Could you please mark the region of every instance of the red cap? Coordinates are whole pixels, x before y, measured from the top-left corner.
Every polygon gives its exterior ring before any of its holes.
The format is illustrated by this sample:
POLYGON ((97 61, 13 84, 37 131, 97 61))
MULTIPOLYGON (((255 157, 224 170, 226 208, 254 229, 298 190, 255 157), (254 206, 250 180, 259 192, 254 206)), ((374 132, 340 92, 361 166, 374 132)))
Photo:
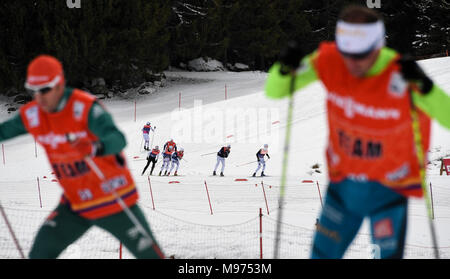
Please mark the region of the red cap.
POLYGON ((54 57, 47 55, 40 55, 32 60, 28 66, 27 73, 27 77, 25 87, 29 89, 33 89, 37 90, 44 87, 53 87, 64 82, 64 76, 63 69, 62 65, 60 61, 54 57))

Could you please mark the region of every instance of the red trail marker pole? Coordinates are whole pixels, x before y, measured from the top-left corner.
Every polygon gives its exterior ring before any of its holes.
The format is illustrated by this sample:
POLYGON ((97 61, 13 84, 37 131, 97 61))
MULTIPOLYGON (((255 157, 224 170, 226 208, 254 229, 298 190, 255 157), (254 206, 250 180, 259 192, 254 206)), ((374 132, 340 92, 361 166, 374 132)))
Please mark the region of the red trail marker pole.
POLYGON ((262 231, 262 219, 263 213, 262 215, 262 210, 263 209, 259 208, 259 215, 260 219, 259 217, 260 223, 260 234, 259 232, 260 236, 260 259, 263 259, 263 248, 262 231))
POLYGON ((18 240, 10 223, 7 217, 6 213, 3 208, 1 204, 0 205, 0 211, 3 218, 7 226, 11 236, 12 237, 16 247, 22 259, 25 259, 25 256, 18 240))
POLYGON ((152 200, 153 210, 155 210, 154 200, 153 197, 151 185, 150 178, 150 176, 148 176, 148 180, 150 189, 151 198, 152 200))
POLYGON ((261 183, 263 192, 266 205, 267 213, 269 215, 270 215, 269 212, 269 210, 266 196, 263 182, 262 180, 261 183))
POLYGON ((37 159, 37 147, 36 140, 34 140, 35 146, 35 156, 37 159))
POLYGON ((206 179, 204 182, 206 190, 209 203, 211 215, 213 215, 213 211, 212 208, 209 194, 207 186, 206 179))
POLYGON ((42 204, 41 195, 40 186, 39 177, 37 177, 37 181, 38 191, 40 204, 40 208, 42 208, 42 204))
POLYGON ((322 208, 323 208, 323 205, 322 198, 319 185, 318 181, 316 181, 317 186, 319 195, 322 208))

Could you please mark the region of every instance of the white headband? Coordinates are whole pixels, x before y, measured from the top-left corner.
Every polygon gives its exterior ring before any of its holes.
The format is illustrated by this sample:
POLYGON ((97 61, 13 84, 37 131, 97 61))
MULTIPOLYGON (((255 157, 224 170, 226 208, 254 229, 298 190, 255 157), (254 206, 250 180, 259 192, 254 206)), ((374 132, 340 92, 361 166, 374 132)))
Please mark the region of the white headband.
POLYGON ((336 43, 339 50, 344 53, 353 54, 358 54, 367 53, 373 50, 381 48, 385 45, 385 30, 383 22, 380 20, 374 23, 365 23, 361 24, 357 23, 349 23, 339 20, 336 27, 336 43))

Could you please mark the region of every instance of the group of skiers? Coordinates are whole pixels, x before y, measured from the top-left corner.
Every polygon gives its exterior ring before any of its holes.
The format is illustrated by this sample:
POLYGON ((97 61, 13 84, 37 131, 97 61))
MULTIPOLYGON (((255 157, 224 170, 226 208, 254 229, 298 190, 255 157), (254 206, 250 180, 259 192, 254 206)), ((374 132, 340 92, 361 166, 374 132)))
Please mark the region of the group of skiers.
MULTIPOLYGON (((430 142, 432 118, 445 128, 450 129, 450 96, 431 80, 415 60, 385 45, 386 32, 382 16, 373 9, 352 5, 341 11, 336 24, 335 41, 320 43, 314 52, 308 53, 302 48, 310 42, 289 43, 282 51, 279 58, 270 68, 264 91, 267 97, 275 99, 288 98, 291 104, 294 92, 298 92, 314 82, 321 81, 327 93, 328 146, 326 150, 329 182, 322 210, 319 217, 310 250, 310 257, 316 259, 331 259, 342 258, 355 237, 365 219, 369 219, 372 241, 378 249, 378 257, 385 259, 403 258, 406 239, 409 199, 414 197, 428 200, 426 182, 426 155, 430 142), (369 149, 363 152, 362 143, 369 149)), ((56 258, 70 245, 80 238, 92 227, 102 228, 114 236, 137 258, 165 258, 138 202, 139 196, 133 176, 125 163, 123 151, 126 145, 125 136, 114 122, 111 114, 97 98, 88 92, 67 86, 61 61, 50 55, 39 55, 30 62, 27 68, 25 89, 33 96, 33 100, 23 105, 13 117, 0 123, 0 142, 27 134, 32 135, 45 151, 63 192, 59 203, 37 231, 27 257, 41 259, 56 258), (69 134, 77 134, 76 139, 70 139, 69 134)), ((168 176, 176 165, 175 176, 184 151, 170 139, 164 146, 161 172, 168 176), (170 161, 173 167, 167 173, 170 161)), ((144 148, 149 152, 145 169, 153 162, 151 174, 160 154, 158 145, 150 151, 148 136, 153 129, 148 122, 143 130, 146 141, 144 148)), ((226 145, 219 150, 213 176, 222 162, 221 177, 232 146, 226 145)), ((267 144, 257 152, 258 167, 254 174, 261 168, 264 177, 265 156, 269 157, 267 144)), ((430 229, 435 257, 440 258, 433 223, 430 218, 430 229)))
MULTIPOLYGON (((175 142, 171 139, 166 142, 163 148, 163 163, 159 175, 169 176, 172 171, 176 167, 174 174, 176 177, 180 161, 184 155, 184 151, 183 147, 178 150, 175 142), (170 170, 168 169, 170 164, 170 170), (162 174, 163 170, 165 174, 162 174)), ((152 175, 155 166, 158 160, 160 152, 159 146, 155 146, 151 151, 149 145, 149 135, 150 131, 154 132, 157 127, 152 127, 150 122, 147 122, 142 129, 144 142, 144 150, 150 151, 147 156, 147 163, 143 170, 141 175, 143 175, 151 163, 153 163, 149 174, 152 175)), ((225 158, 227 158, 231 151, 231 145, 229 144, 226 146, 221 147, 217 154, 217 162, 213 172, 213 176, 217 175, 216 171, 221 163, 221 169, 220 176, 224 176, 225 162, 225 158)), ((263 148, 259 149, 256 154, 258 166, 252 176, 255 177, 257 172, 262 168, 261 172, 261 176, 265 176, 264 172, 266 165, 265 156, 270 159, 268 152, 268 144, 264 144, 263 148)))
MULTIPOLYGON (((262 166, 261 176, 265 176, 264 172, 265 170, 266 165, 265 156, 267 156, 269 160, 271 158, 270 157, 268 153, 268 144, 264 144, 263 148, 259 149, 257 153, 256 154, 258 166, 252 176, 255 177, 257 172, 259 171, 262 166)), ((224 176, 223 171, 224 173, 225 163, 225 158, 227 158, 231 151, 231 147, 228 143, 228 145, 223 147, 218 151, 217 156, 217 162, 214 169, 213 174, 214 177, 218 174, 216 172, 219 165, 222 164, 221 169, 220 176, 224 176)))
MULTIPOLYGON (((175 167, 174 177, 178 175, 177 173, 179 166, 179 161, 183 158, 184 154, 184 149, 182 148, 177 149, 177 144, 171 139, 164 144, 162 156, 163 156, 163 163, 159 175, 169 176, 175 167), (170 165, 170 170, 168 169, 170 165), (164 171, 164 174, 161 173, 164 171)), ((142 130, 144 139, 145 140, 144 149, 150 151, 146 157, 147 161, 146 165, 143 170, 141 175, 143 175, 151 163, 153 163, 150 171, 150 175, 152 175, 155 166, 158 160, 160 154, 160 150, 158 144, 150 150, 149 143, 149 131, 155 132, 156 127, 151 127, 151 123, 147 122, 144 126, 142 130)))

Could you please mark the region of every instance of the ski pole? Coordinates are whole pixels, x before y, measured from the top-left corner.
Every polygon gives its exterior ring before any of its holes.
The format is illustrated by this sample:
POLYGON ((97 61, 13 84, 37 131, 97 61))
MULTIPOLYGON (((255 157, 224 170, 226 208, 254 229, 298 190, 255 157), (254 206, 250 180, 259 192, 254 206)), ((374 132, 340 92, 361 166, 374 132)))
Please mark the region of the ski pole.
POLYGON ((256 162, 254 161, 250 161, 252 162, 243 163, 235 166, 238 167, 251 164, 256 162))
POLYGON ((422 143, 422 138, 420 129, 420 125, 418 113, 412 98, 412 89, 410 86, 409 90, 411 105, 411 112, 412 126, 414 138, 415 148, 419 166, 419 171, 421 182, 421 186, 424 193, 424 197, 426 204, 429 223, 434 253, 435 258, 439 260, 439 253, 435 228, 433 221, 432 208, 425 176, 426 171, 424 164, 425 157, 423 148, 422 143))
POLYGON ((150 149, 151 150, 153 146, 154 135, 156 127, 155 126, 152 132, 152 138, 151 142, 150 149))
POLYGON ((286 127, 284 147, 283 158, 283 162, 281 180, 280 188, 279 201, 279 208, 277 216, 277 221, 275 241, 274 250, 274 259, 277 259, 279 256, 279 246, 281 229, 281 225, 283 210, 283 204, 285 193, 286 175, 287 177, 288 162, 289 148, 291 133, 291 125, 293 113, 294 104, 294 100, 293 96, 295 88, 295 84, 296 74, 292 72, 289 90, 289 98, 286 127))
POLYGON ((210 153, 202 154, 199 156, 203 156, 215 154, 218 152, 212 152, 210 153))
POLYGON ((3 217, 10 233, 16 247, 22 259, 26 259, 25 258, 23 251, 17 238, 10 223, 4 210, 0 202, 0 210, 3 217))
MULTIPOLYGON (((155 243, 147 232, 142 226, 138 220, 128 207, 123 200, 117 193, 111 184, 106 181, 106 178, 103 173, 94 161, 88 156, 84 156, 84 160, 94 172, 100 180, 104 182, 108 186, 109 190, 113 195, 116 200, 125 213, 136 228, 147 240, 149 246, 155 243)), ((76 136, 73 134, 66 134, 66 137, 69 142, 73 142, 76 140, 76 136)))

